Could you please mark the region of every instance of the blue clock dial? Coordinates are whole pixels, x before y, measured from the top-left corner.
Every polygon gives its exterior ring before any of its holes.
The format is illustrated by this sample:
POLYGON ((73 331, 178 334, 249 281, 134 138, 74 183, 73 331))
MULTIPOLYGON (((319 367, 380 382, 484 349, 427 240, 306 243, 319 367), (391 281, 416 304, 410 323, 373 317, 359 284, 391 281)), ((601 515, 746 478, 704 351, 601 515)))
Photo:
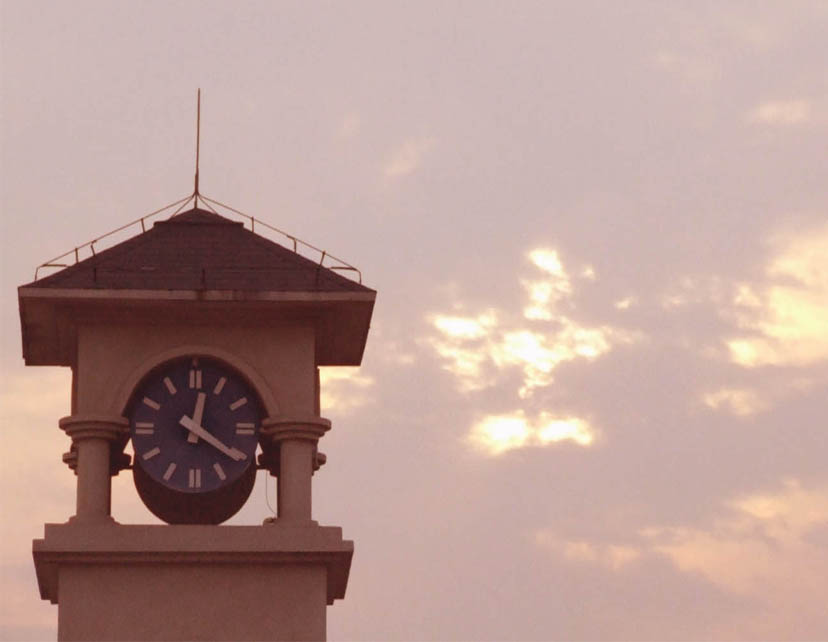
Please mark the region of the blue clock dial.
POLYGON ((194 494, 208 493, 231 485, 255 464, 255 455, 262 416, 261 405, 252 387, 234 371, 217 360, 199 357, 189 357, 168 363, 154 372, 137 388, 130 405, 129 417, 136 464, 153 481, 176 492, 194 494))

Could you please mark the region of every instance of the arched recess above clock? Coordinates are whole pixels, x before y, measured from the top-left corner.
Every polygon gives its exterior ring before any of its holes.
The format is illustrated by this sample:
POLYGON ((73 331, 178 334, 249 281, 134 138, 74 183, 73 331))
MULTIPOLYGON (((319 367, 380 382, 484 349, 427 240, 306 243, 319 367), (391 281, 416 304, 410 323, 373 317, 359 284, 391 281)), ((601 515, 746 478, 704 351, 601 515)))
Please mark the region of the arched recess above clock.
POLYGON ((115 402, 116 406, 113 410, 120 415, 124 413, 137 387, 149 374, 164 364, 174 360, 197 355, 214 359, 225 363, 245 378, 257 393, 263 406, 264 414, 268 416, 277 416, 280 412, 280 407, 271 388, 263 377, 252 365, 232 352, 214 346, 195 344, 180 346, 157 353, 148 358, 130 372, 122 383, 115 402))

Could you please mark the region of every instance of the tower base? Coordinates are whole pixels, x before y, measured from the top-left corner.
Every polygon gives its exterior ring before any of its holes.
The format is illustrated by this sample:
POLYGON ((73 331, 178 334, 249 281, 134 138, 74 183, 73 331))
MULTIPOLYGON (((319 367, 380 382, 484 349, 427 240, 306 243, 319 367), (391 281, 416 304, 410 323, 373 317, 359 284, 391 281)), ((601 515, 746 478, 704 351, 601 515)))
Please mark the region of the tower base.
POLYGON ((41 597, 58 605, 58 640, 324 640, 326 636, 326 605, 344 597, 353 553, 353 542, 342 539, 340 527, 282 525, 277 522, 264 526, 46 524, 44 539, 33 540, 33 555, 41 597))

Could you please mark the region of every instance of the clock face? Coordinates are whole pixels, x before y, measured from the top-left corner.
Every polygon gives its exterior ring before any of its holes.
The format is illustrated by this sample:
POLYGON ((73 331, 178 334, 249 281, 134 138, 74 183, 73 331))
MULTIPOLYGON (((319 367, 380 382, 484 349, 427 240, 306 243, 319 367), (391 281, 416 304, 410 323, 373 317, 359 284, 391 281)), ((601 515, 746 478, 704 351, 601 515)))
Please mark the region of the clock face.
POLYGON ((128 413, 135 456, 135 466, 153 482, 178 493, 207 494, 231 485, 255 465, 255 454, 262 415, 261 406, 253 389, 234 371, 218 361, 202 357, 189 357, 168 363, 155 371, 136 389, 128 413))

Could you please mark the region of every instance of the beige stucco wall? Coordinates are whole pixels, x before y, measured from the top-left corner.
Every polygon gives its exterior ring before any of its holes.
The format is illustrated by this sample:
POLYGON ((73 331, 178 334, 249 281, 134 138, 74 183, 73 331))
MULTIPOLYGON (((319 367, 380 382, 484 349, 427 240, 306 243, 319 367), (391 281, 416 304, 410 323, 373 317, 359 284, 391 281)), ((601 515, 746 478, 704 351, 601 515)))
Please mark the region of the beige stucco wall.
POLYGON ((269 416, 281 414, 305 416, 314 414, 317 404, 314 328, 309 322, 287 321, 277 325, 203 325, 196 323, 128 322, 113 323, 109 320, 100 324, 90 321, 78 324, 77 358, 74 373, 76 396, 73 402, 73 413, 120 415, 133 388, 151 368, 168 359, 189 354, 206 354, 225 360, 246 376, 259 391, 269 416))
POLYGON ((58 640, 321 640, 325 640, 326 572, 323 564, 264 565, 249 562, 243 565, 225 564, 195 564, 188 566, 158 564, 121 566, 117 564, 65 564, 60 569, 60 603, 58 625, 58 640))

